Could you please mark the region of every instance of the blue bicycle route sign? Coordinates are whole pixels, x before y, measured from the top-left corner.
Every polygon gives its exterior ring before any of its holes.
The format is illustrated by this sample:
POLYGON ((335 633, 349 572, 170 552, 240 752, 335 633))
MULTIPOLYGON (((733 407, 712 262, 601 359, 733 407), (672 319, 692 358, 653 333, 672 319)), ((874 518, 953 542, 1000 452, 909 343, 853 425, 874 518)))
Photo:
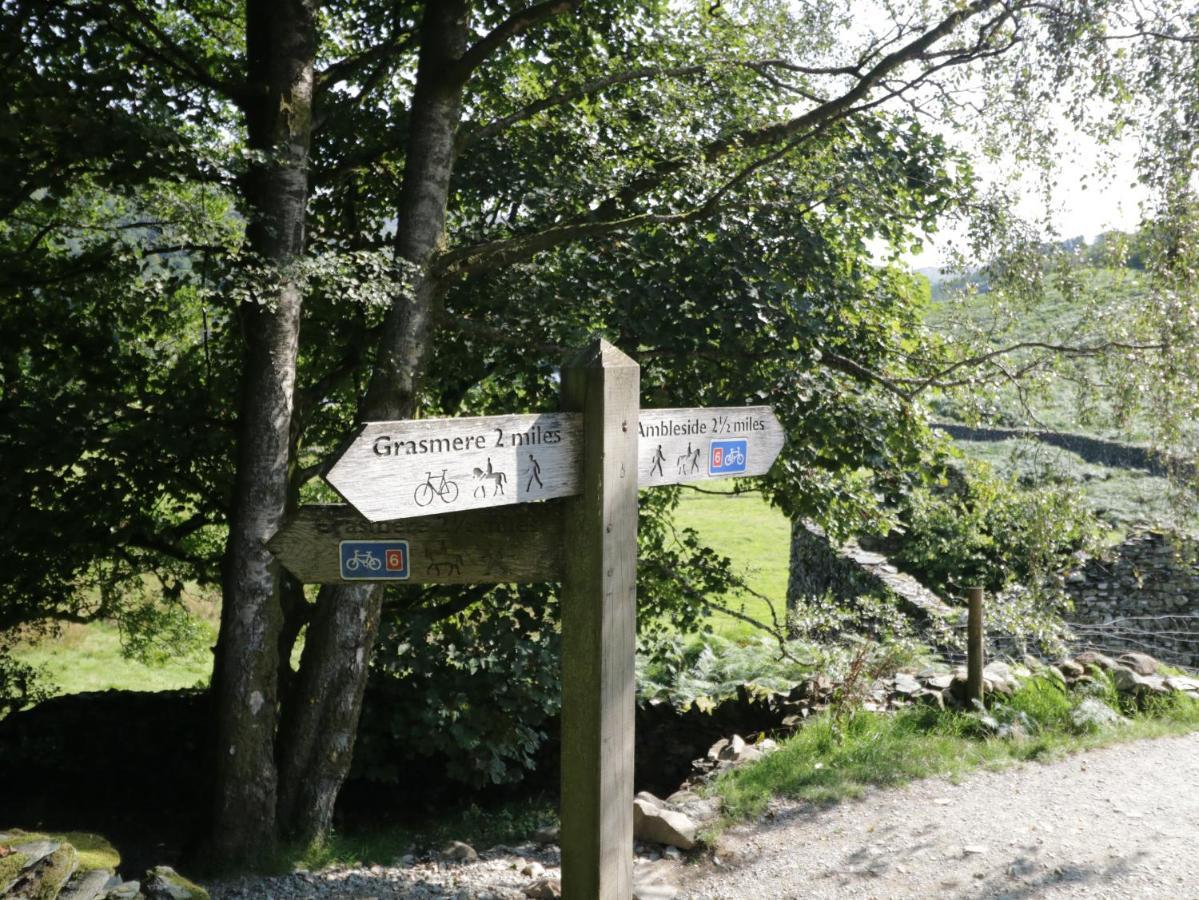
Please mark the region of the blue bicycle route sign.
POLYGON ((721 440, 711 440, 709 448, 709 474, 714 475, 727 475, 746 472, 748 453, 748 441, 744 439, 723 439, 721 440))
POLYGON ((378 581, 385 580, 407 580, 410 576, 409 542, 401 540, 385 541, 341 541, 339 545, 341 579, 348 580, 378 581))

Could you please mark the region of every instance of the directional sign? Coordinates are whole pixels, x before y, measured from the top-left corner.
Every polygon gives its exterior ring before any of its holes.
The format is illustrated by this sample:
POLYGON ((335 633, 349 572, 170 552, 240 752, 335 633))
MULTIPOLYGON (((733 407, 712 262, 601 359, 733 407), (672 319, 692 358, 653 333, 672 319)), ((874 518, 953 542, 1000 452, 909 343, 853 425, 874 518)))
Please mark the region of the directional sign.
POLYGON ((558 501, 476 511, 468 516, 438 515, 388 522, 369 523, 347 505, 305 505, 266 545, 297 579, 304 583, 336 583, 346 581, 407 581, 413 583, 473 583, 530 582, 560 580, 562 571, 562 504, 558 501))
POLYGON ((770 408, 765 406, 641 410, 639 417, 638 481, 641 488, 724 477, 761 475, 768 471, 784 445, 784 432, 770 408))
POLYGON ((569 496, 578 492, 580 464, 580 416, 549 412, 544 414, 366 423, 325 476, 328 483, 368 520, 378 521, 451 512, 569 496))

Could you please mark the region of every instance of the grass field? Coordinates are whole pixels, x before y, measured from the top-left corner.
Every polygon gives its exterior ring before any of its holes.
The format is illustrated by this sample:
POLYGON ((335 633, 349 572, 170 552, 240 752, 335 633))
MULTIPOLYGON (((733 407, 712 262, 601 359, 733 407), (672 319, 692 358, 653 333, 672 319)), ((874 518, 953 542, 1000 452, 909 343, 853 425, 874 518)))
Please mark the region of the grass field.
POLYGON ((72 625, 65 628, 62 634, 18 649, 14 655, 22 662, 45 669, 51 682, 59 692, 68 694, 112 689, 123 690, 155 691, 188 688, 207 683, 211 673, 212 655, 208 647, 198 647, 185 656, 173 658, 160 666, 145 664, 122 656, 119 629, 108 623, 94 623, 89 625, 72 625))
MULTIPOLYGON (((735 569, 755 592, 769 598, 781 618, 784 614, 788 570, 790 525, 782 513, 768 504, 759 493, 704 493, 684 489, 676 515, 676 525, 695 529, 705 543, 717 553, 731 559, 735 569)), ((721 602, 730 608, 768 623, 772 620, 767 601, 749 593, 722 597, 721 602)), ((763 633, 749 624, 730 616, 716 613, 713 618, 714 627, 721 636, 737 641, 758 637, 763 633)))
MULTIPOLYGON (((206 683, 211 674, 212 657, 208 641, 184 655, 174 657, 162 665, 147 665, 122 655, 119 630, 110 623, 66 626, 60 635, 21 647, 15 654, 21 662, 44 668, 59 693, 75 693, 113 689, 154 691, 187 688, 206 683)), ((782 514, 768 505, 759 494, 704 494, 686 490, 675 519, 678 526, 694 528, 705 542, 719 553, 730 558, 753 590, 773 600, 781 616, 785 603, 790 525, 782 514)), ((712 620, 718 634, 736 642, 756 638, 761 632, 740 620, 717 613, 712 620)), ((721 599, 729 607, 769 623, 770 613, 765 601, 746 593, 721 599)), ((215 641, 217 612, 211 600, 205 607, 193 610, 215 641)))

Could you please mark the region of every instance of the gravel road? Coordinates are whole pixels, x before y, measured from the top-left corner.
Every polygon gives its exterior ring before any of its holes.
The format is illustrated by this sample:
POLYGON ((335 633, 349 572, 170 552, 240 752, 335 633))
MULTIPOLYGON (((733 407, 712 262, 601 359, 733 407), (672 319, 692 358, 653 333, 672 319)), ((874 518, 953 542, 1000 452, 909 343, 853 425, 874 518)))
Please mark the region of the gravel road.
POLYGON ((1194 735, 1125 744, 1082 754, 1048 765, 1032 763, 998 772, 977 772, 954 784, 934 778, 901 788, 873 791, 863 799, 819 810, 806 805, 780 805, 764 820, 727 832, 716 852, 721 863, 689 867, 676 882, 694 900, 792 898, 1064 898, 1199 898, 1199 736, 1194 735))
MULTIPOLYGON (((1082 754, 1048 765, 1030 763, 997 772, 976 772, 956 784, 934 778, 895 789, 872 791, 860 800, 817 809, 805 804, 778 803, 764 819, 727 831, 715 851, 696 864, 685 864, 643 853, 634 870, 640 885, 637 897, 701 900, 771 900, 775 898, 1131 898, 1199 898, 1199 734, 1182 737, 1136 742, 1082 754)), ((416 859, 391 866, 297 874, 271 879, 243 879, 213 886, 214 900, 290 900, 294 898, 397 898, 453 900, 520 900, 539 877, 559 875, 557 847, 531 845, 482 851, 476 863, 416 859)))

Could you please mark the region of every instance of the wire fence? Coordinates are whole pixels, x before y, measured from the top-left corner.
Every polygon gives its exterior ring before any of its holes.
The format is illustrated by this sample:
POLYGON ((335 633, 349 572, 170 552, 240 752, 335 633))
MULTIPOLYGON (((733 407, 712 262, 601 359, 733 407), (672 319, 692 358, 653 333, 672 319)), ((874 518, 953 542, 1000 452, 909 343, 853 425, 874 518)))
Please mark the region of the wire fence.
MULTIPOLYGON (((1113 657, 1132 651, 1147 654, 1168 665, 1194 673, 1199 672, 1199 615, 1169 614, 1119 617, 1097 622, 1067 621, 1058 637, 1072 655, 1091 650, 1113 657)), ((1035 636, 1017 636, 989 629, 985 635, 986 655, 990 658, 1002 656, 1020 657, 1027 653, 1043 658, 1061 656, 1047 649, 1050 642, 1038 640, 1035 636)), ((950 645, 941 647, 941 655, 951 664, 966 664, 966 655, 963 649, 950 645)), ((952 632, 964 634, 965 624, 951 626, 952 632)))

